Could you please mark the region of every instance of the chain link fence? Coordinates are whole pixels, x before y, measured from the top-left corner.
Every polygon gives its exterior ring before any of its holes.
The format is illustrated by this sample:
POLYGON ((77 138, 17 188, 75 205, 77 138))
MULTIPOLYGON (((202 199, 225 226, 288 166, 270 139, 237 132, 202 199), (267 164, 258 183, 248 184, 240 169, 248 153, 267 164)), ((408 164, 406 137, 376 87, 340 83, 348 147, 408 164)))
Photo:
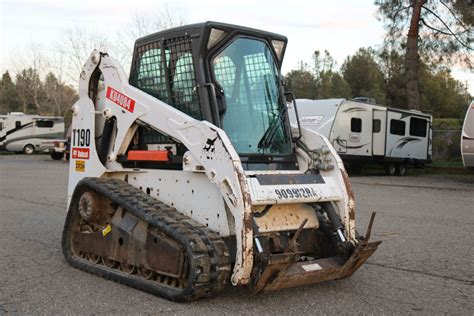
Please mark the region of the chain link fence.
POLYGON ((432 145, 432 157, 433 161, 462 161, 461 154, 460 143, 462 131, 460 130, 433 130, 432 145))

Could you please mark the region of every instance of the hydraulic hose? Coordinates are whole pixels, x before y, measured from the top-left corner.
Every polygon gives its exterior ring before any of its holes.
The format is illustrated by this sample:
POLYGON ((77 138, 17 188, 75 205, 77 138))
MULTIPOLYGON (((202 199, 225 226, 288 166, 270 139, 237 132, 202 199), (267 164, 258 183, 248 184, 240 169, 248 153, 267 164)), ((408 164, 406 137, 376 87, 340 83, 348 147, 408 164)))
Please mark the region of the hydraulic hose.
POLYGON ((330 237, 335 247, 337 253, 343 254, 344 256, 348 256, 352 253, 353 247, 351 243, 349 242, 344 234, 343 226, 341 220, 339 216, 336 212, 333 205, 329 202, 325 202, 320 204, 321 209, 327 216, 329 220, 331 228, 331 235, 330 237))
POLYGON ((109 151, 112 141, 112 136, 114 131, 115 125, 115 120, 116 119, 113 118, 106 120, 103 129, 101 140, 98 149, 98 155, 99 159, 103 165, 105 165, 109 151))

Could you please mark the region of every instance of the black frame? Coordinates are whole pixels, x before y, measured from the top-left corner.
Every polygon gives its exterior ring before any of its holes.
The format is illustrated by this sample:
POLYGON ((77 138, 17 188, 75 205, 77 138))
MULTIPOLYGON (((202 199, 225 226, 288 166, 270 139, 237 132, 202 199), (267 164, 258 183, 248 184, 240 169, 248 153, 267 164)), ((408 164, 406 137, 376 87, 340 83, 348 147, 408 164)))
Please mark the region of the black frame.
MULTIPOLYGON (((133 68, 139 57, 136 50, 141 46, 158 42, 161 43, 177 38, 189 37, 191 40, 191 50, 195 74, 195 78, 198 90, 200 100, 202 119, 210 122, 221 128, 221 121, 222 116, 225 112, 225 103, 219 103, 219 97, 222 100, 221 92, 213 76, 210 63, 213 57, 221 51, 236 39, 242 37, 256 39, 266 43, 270 49, 274 58, 280 79, 278 84, 280 89, 280 106, 286 106, 283 84, 281 78, 281 66, 285 54, 287 42, 287 37, 273 33, 245 27, 216 22, 209 21, 203 23, 188 25, 170 29, 149 35, 139 39, 135 43, 132 64, 132 68, 130 72, 130 83, 132 83, 137 72, 133 68), (207 46, 212 29, 217 29, 224 32, 225 35, 212 47, 208 50, 207 46), (272 41, 281 41, 283 45, 280 58, 274 48, 272 41)), ((288 155, 270 155, 254 154, 241 156, 242 162, 269 163, 273 162, 282 163, 296 163, 296 158, 294 150, 288 155)), ((288 115, 286 115, 286 122, 285 127, 291 139, 291 129, 288 115)))
POLYGON ((410 126, 409 127, 409 135, 417 137, 426 138, 428 133, 428 127, 429 121, 424 118, 420 118, 413 116, 411 116, 409 122, 410 126), (424 129, 421 129, 419 125, 417 124, 422 122, 424 129))

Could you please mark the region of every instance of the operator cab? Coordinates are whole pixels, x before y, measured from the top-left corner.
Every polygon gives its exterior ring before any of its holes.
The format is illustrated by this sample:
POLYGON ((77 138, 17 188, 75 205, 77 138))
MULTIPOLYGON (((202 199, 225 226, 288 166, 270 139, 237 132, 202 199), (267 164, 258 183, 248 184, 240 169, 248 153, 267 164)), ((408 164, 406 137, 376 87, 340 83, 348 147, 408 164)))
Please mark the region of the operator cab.
MULTIPOLYGON (((238 26, 213 22, 206 22, 176 28, 160 32, 138 39, 135 44, 134 53, 130 75, 130 84, 153 96, 198 120, 206 120, 225 130, 246 169, 296 169, 296 159, 280 72, 287 41, 286 37, 272 33, 238 26)), ((139 129, 140 141, 148 144, 169 142, 166 137, 153 130, 143 128, 139 129)))

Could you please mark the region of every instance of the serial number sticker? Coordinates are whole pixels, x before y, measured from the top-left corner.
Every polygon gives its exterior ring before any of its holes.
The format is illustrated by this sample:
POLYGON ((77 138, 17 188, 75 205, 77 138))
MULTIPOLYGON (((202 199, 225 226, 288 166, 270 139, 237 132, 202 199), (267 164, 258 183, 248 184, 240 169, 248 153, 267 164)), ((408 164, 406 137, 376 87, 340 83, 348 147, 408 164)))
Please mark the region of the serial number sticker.
POLYGON ((75 163, 75 171, 78 172, 85 172, 85 161, 81 160, 76 160, 75 163))
POLYGON ((318 263, 312 263, 314 264, 303 265, 302 268, 307 272, 319 270, 323 269, 322 268, 318 263))
POLYGON ((306 198, 310 198, 317 197, 318 195, 314 189, 306 187, 306 188, 279 189, 275 189, 274 191, 277 196, 278 199, 285 199, 306 198))

